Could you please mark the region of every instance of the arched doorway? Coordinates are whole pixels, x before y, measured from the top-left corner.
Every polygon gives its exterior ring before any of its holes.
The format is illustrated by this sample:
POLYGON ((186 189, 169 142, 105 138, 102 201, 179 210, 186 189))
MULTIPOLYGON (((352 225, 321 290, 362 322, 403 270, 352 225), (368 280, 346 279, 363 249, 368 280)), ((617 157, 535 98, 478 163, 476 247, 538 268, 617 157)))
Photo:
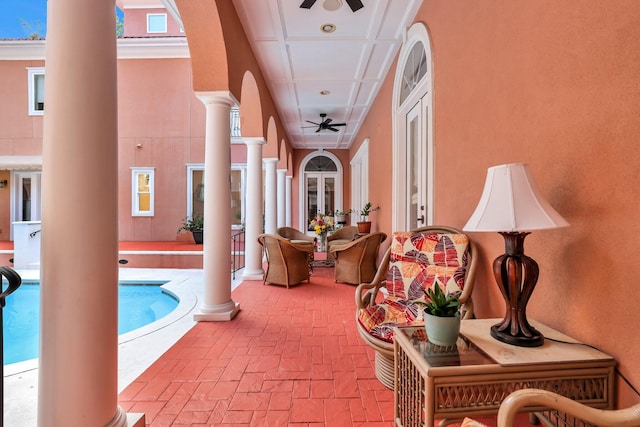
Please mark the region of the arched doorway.
POLYGON ((433 94, 432 85, 432 71, 430 42, 426 27, 420 23, 416 23, 408 31, 406 41, 401 50, 395 77, 393 99, 393 124, 394 130, 393 153, 393 212, 392 217, 393 229, 406 230, 433 223, 433 189, 434 163, 432 105, 433 94))
POLYGON ((300 219, 301 229, 310 232, 309 227, 310 222, 318 213, 333 215, 336 209, 342 209, 342 193, 343 171, 341 163, 336 156, 329 152, 320 150, 309 154, 302 160, 300 168, 302 178, 300 188, 300 219))

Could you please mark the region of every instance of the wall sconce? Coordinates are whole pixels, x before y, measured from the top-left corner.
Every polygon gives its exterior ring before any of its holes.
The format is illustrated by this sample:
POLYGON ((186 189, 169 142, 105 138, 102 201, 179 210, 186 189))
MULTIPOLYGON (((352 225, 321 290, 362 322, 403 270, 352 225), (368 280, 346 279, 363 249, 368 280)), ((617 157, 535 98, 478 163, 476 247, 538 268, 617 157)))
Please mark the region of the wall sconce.
POLYGON ((5 188, 7 186, 8 182, 7 180, 0 180, 0 188, 5 188))

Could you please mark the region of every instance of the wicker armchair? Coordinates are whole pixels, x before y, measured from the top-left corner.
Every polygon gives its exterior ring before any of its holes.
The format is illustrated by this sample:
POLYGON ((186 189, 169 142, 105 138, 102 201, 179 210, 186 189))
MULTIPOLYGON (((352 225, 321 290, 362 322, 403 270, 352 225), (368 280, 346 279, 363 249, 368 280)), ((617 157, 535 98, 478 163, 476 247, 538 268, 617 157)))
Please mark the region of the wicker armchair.
POLYGON ((545 408, 557 411, 570 417, 583 422, 584 423, 574 423, 570 425, 595 425, 615 427, 632 426, 640 426, 640 403, 628 408, 615 410, 596 409, 549 391, 537 389, 521 389, 510 394, 500 405, 497 420, 498 427, 510 427, 514 425, 514 421, 517 413, 523 411, 529 411, 533 408, 545 408))
POLYGON ((331 234, 327 236, 327 254, 331 257, 331 249, 335 246, 342 245, 351 242, 358 234, 358 230, 356 226, 345 226, 335 231, 331 234))
POLYGON ((309 242, 315 246, 315 242, 317 241, 317 238, 313 236, 309 236, 298 230, 294 228, 290 227, 281 227, 277 229, 275 234, 280 236, 295 243, 309 242))
POLYGON ((461 310, 463 318, 470 318, 473 314, 473 306, 471 298, 477 261, 475 245, 461 230, 445 226, 427 226, 408 232, 394 232, 391 245, 385 254, 371 283, 363 283, 358 286, 355 293, 357 326, 360 336, 376 351, 375 358, 376 377, 387 387, 393 389, 395 381, 393 345, 393 329, 398 326, 423 324, 421 304, 425 297, 424 290, 434 285, 436 281, 444 285, 447 292, 461 291, 461 310), (384 286, 388 292, 379 292, 384 286))
POLYGON ((377 263, 378 251, 381 243, 386 239, 387 235, 381 232, 376 232, 361 237, 342 245, 334 245, 330 253, 335 260, 335 264, 334 277, 336 282, 343 282, 351 284, 358 284, 371 281, 374 277, 377 270, 377 263))
POLYGON ((269 234, 261 234, 258 238, 259 243, 263 246, 266 252, 267 266, 266 271, 264 275, 263 284, 268 283, 289 286, 309 279, 310 275, 310 262, 312 258, 314 249, 312 245, 299 245, 288 240, 280 236, 269 234))

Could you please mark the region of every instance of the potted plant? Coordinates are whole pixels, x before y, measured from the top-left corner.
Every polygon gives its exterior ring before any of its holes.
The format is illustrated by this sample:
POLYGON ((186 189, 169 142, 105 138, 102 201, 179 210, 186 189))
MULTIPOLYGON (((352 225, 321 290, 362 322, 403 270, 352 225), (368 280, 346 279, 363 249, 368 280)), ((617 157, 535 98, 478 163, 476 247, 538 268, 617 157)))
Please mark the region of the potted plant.
POLYGON ((424 303, 425 307, 423 312, 424 324, 428 339, 431 343, 442 346, 451 346, 455 345, 459 334, 460 326, 460 291, 445 294, 437 281, 432 288, 428 288, 425 292, 427 299, 424 303))
POLYGON ((347 215, 353 211, 350 209, 346 211, 345 211, 338 209, 334 212, 335 222, 337 224, 343 225, 346 224, 346 215, 347 215))
POLYGON ((195 215, 191 217, 187 217, 182 220, 182 226, 178 229, 177 233, 178 235, 182 230, 191 232, 193 237, 196 244, 203 244, 203 236, 204 218, 200 215, 195 215))
POLYGON ((380 206, 373 208, 371 202, 367 202, 360 211, 361 221, 357 222, 358 232, 362 234, 366 234, 370 232, 371 227, 371 223, 368 219, 368 217, 371 213, 380 209, 380 206))

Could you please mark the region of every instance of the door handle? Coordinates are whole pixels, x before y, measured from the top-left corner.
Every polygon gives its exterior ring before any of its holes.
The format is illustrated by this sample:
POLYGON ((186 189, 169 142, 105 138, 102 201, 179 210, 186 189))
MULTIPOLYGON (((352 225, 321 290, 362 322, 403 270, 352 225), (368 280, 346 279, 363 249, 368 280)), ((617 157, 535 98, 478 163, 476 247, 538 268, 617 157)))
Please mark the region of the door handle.
POLYGON ((424 214, 422 215, 418 218, 417 219, 416 221, 420 223, 424 223, 425 219, 424 214))

